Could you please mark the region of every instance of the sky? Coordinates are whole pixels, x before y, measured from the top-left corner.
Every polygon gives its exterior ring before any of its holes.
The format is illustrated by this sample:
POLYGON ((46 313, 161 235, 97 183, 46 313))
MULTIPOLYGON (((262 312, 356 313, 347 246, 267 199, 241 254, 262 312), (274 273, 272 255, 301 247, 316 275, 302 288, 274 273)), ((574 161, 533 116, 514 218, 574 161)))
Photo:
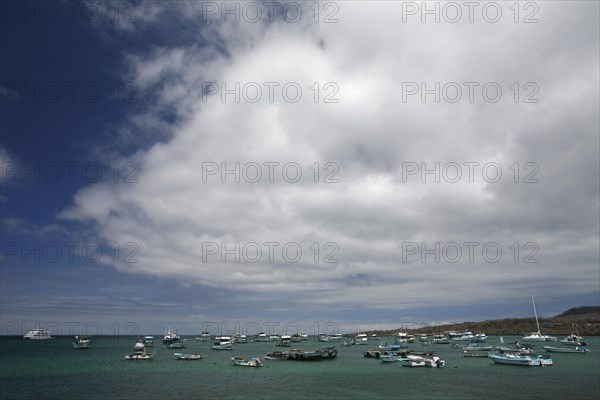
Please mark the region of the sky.
POLYGON ((433 325, 448 322, 532 316, 532 293, 541 316, 553 316, 571 307, 600 304, 599 4, 591 1, 477 2, 324 1, 320 2, 202 2, 198 1, 30 2, 3 1, 0 13, 0 213, 1 218, 0 315, 3 335, 21 334, 40 325, 58 334, 157 334, 173 324, 182 334, 297 331, 334 333, 433 325))

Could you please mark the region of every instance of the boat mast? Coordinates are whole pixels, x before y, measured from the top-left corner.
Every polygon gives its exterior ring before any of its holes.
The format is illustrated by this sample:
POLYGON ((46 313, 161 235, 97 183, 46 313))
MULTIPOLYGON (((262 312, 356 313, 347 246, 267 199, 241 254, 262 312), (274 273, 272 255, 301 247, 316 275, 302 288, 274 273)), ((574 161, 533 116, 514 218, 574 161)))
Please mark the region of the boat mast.
POLYGON ((536 307, 533 294, 532 295, 532 300, 534 311, 536 321, 537 329, 537 333, 540 334, 540 328, 539 324, 538 319, 536 308, 536 307))

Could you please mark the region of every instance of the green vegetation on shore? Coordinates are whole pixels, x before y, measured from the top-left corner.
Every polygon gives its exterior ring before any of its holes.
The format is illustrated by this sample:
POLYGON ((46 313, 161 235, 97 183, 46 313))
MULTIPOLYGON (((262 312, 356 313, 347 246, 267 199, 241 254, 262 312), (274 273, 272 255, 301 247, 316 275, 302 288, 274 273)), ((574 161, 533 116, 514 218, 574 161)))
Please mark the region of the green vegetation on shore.
MULTIPOLYGON (((384 331, 367 331, 366 334, 376 334, 384 336, 391 336, 401 331, 409 333, 441 333, 451 331, 459 332, 468 330, 474 333, 483 332, 489 335, 524 335, 537 330, 534 316, 527 318, 510 318, 472 322, 467 322, 439 325, 407 327, 384 331)), ((558 336, 567 335, 574 331, 578 331, 581 336, 595 336, 600 335, 600 307, 594 306, 583 306, 570 309, 560 314, 550 318, 539 318, 540 328, 543 333, 558 336)))

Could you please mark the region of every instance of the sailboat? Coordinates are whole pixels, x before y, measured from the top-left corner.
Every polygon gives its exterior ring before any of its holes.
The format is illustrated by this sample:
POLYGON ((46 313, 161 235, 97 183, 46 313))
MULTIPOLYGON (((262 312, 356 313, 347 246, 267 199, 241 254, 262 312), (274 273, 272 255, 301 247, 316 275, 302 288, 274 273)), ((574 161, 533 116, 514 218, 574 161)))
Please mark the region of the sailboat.
POLYGON ((536 307, 533 295, 532 293, 532 300, 537 328, 537 332, 530 333, 528 336, 525 336, 521 339, 525 342, 538 342, 557 341, 556 337, 554 337, 547 335, 541 334, 540 329, 537 313, 536 307))

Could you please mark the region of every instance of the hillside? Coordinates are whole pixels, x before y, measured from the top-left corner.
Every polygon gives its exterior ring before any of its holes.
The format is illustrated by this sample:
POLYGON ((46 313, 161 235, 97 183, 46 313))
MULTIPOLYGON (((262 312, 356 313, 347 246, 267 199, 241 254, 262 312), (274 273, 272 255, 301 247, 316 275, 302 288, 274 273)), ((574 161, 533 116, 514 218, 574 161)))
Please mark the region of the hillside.
MULTIPOLYGON (((559 336, 568 335, 574 330, 578 331, 580 335, 587 336, 595 336, 600 335, 600 307, 594 306, 584 306, 582 307, 572 308, 560 314, 550 318, 539 318, 540 326, 542 333, 559 336)), ((520 335, 527 334, 536 330, 535 317, 528 318, 510 318, 453 324, 439 325, 414 329, 403 329, 409 333, 428 333, 454 331, 463 331, 468 330, 475 333, 480 332, 484 332, 488 335, 520 335)), ((380 335, 393 335, 402 330, 399 328, 394 330, 382 331, 371 331, 365 332, 368 334, 376 333, 380 335)))

